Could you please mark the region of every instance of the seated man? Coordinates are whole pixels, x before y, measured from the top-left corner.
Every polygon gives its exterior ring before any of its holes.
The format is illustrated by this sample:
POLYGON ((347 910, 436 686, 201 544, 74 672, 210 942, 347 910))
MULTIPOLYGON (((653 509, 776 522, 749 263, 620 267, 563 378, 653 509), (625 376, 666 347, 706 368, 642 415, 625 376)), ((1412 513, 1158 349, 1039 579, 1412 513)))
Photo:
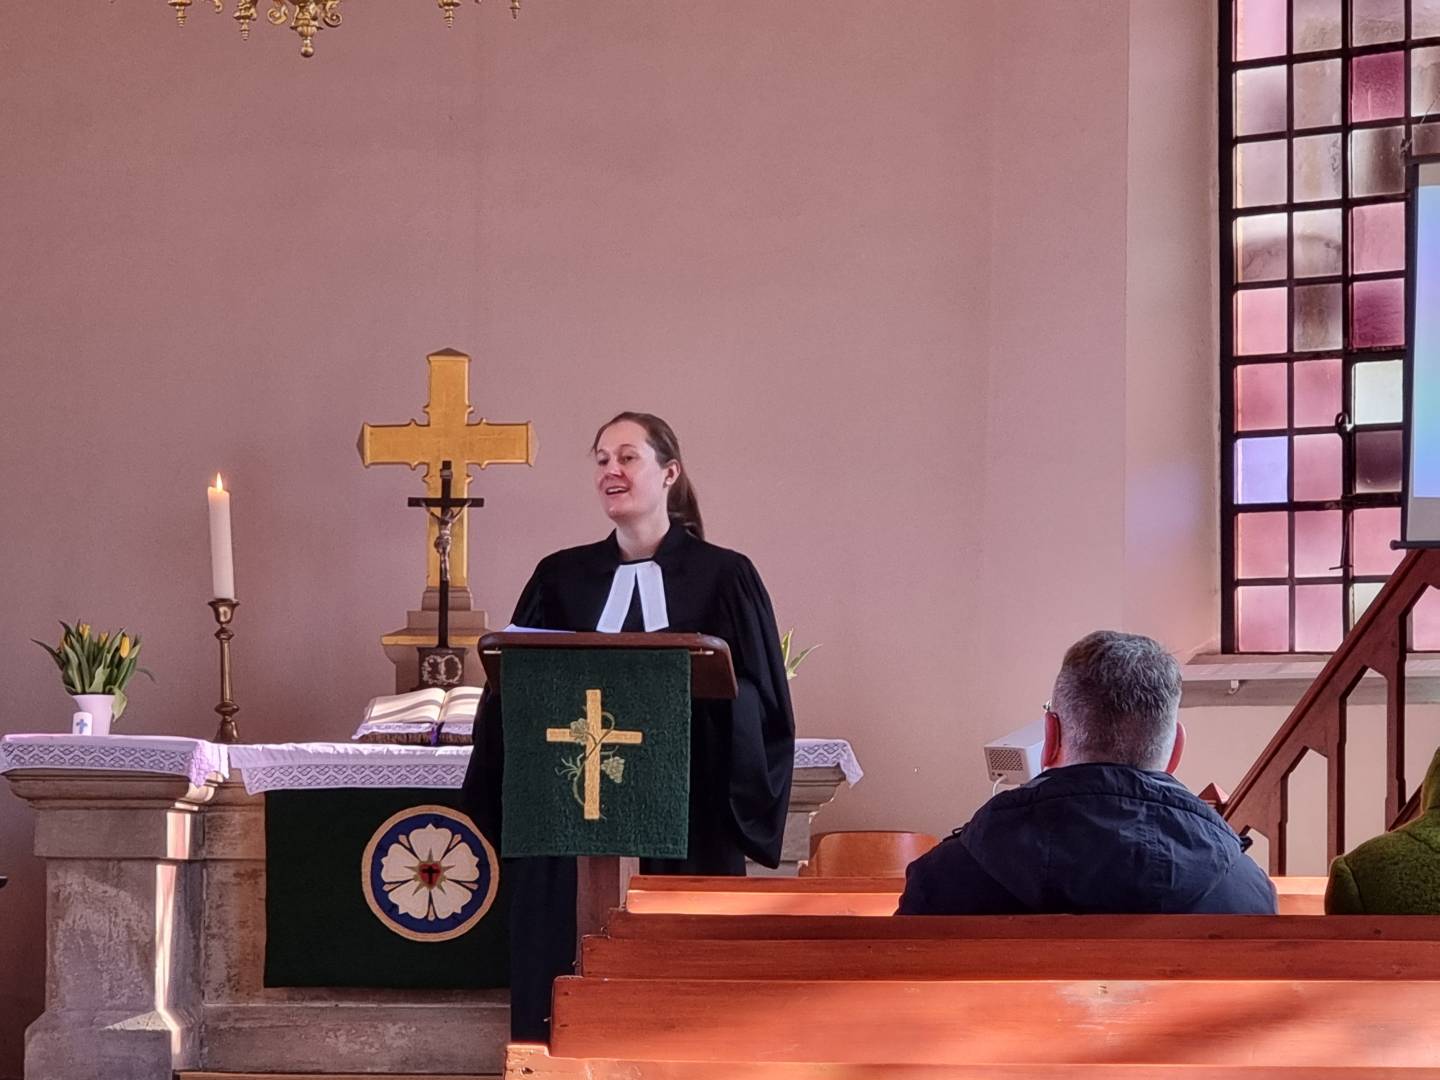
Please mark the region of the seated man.
POLYGON ((1326 914, 1440 914, 1440 751, 1435 752, 1422 786, 1420 817, 1395 831, 1373 838, 1332 862, 1325 898, 1326 914))
POLYGON ((1276 895, 1266 873, 1246 855, 1240 837, 1211 809, 1170 775, 1181 755, 1185 735, 1177 720, 1182 685, 1178 663, 1156 641, 1140 636, 1102 630, 1084 637, 1067 651, 1046 708, 1042 774, 1027 784, 992 797, 965 826, 909 866, 898 914, 1161 913, 1276 913, 1276 895))

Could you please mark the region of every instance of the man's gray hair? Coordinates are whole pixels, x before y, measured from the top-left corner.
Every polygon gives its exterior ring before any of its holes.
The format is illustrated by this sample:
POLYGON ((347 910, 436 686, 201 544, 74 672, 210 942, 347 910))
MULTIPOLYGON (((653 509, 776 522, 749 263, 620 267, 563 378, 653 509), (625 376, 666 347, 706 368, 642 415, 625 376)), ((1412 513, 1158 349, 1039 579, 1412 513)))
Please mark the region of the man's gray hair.
POLYGON ((1084 637, 1067 650, 1054 685, 1051 706, 1061 723, 1062 745, 1068 746, 1067 759, 1072 762, 1111 762, 1143 769, 1164 769, 1173 749, 1181 690, 1181 674, 1178 662, 1162 645, 1146 636, 1099 630, 1084 637))

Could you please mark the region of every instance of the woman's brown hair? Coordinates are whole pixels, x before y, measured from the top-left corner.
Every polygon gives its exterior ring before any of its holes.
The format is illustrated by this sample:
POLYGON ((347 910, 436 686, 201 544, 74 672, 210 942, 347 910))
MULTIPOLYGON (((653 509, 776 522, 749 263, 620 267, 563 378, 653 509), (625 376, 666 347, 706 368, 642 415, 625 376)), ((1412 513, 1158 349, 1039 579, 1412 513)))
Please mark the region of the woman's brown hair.
POLYGON ((680 465, 680 472, 676 481, 670 488, 667 501, 668 514, 672 521, 678 521, 686 530, 699 539, 704 539, 703 522, 695 491, 682 460, 677 437, 668 423, 653 414, 625 410, 612 418, 597 430, 591 449, 592 454, 598 449, 599 437, 610 427, 619 422, 628 421, 635 423, 645 429, 647 442, 655 452, 657 460, 662 467, 674 462, 680 465))

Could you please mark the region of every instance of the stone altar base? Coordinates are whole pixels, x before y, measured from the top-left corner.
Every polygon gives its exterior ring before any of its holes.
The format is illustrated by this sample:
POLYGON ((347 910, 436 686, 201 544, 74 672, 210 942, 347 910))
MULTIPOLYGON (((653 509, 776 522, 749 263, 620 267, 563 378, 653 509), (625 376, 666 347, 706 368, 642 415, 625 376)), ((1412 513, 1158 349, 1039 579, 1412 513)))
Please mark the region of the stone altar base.
POLYGON ((187 779, 140 774, 29 770, 11 777, 13 789, 36 810, 35 852, 46 860, 47 904, 46 1011, 26 1032, 26 1077, 37 1078, 103 1077, 107 1080, 160 1080, 177 1067, 192 1067, 201 1061, 200 1033, 203 1021, 199 950, 203 886, 199 864, 204 842, 204 820, 198 810, 213 794, 209 787, 195 788, 187 779))
POLYGON ((218 784, 206 814, 205 872, 206 902, 202 925, 202 974, 204 1037, 200 1064, 212 1071, 319 1073, 411 1072, 419 1062, 430 1072, 465 1074, 501 1071, 510 1022, 507 991, 411 991, 360 989, 266 988, 263 984, 265 935, 265 884, 264 797, 246 794, 243 785, 234 781, 218 784))
MULTIPOLYGON (((263 986, 266 876, 262 795, 248 795, 239 781, 194 784, 182 777, 149 773, 70 769, 18 768, 6 774, 15 792, 35 810, 35 852, 47 861, 47 1009, 25 1034, 27 1080, 174 1080, 177 1071, 191 1080, 304 1076, 472 1080, 501 1073, 509 1025, 508 992, 271 988, 263 986)), ((845 779, 839 766, 797 768, 780 873, 791 873, 808 854, 810 819, 845 779)), ((587 860, 580 929, 593 931, 610 908, 620 904, 632 860, 587 860)))
POLYGON ((34 1080, 171 1080, 177 1070, 286 1074, 407 1074, 422 1062, 427 1072, 467 1076, 501 1072, 509 1022, 508 992, 264 988, 265 890, 263 796, 248 796, 239 782, 195 786, 181 778, 132 773, 20 770, 9 774, 14 790, 36 810, 36 852, 47 860, 47 1010, 26 1032, 26 1076, 34 1080))

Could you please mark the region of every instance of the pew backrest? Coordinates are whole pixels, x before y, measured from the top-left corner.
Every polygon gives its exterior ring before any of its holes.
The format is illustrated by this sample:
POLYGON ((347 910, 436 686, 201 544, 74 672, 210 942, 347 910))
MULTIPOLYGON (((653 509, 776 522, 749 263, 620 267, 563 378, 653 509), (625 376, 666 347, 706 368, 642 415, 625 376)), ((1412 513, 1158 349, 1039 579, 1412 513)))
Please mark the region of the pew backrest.
MULTIPOLYGON (((956 1069, 950 1065, 915 1064, 803 1062, 669 1061, 602 1058, 568 1058, 552 1056, 544 1045, 517 1043, 507 1047, 506 1080, 736 1080, 737 1076, 749 1080, 956 1080, 956 1069)), ((985 1063, 968 1064, 963 1071, 964 1080, 1055 1080, 1057 1073, 1067 1080, 1362 1080, 1354 1069, 1333 1065, 1297 1069, 1284 1065, 1187 1066, 1181 1073, 1170 1065, 1070 1062, 1059 1072, 1054 1067, 985 1063)), ((1363 1068, 1363 1080, 1439 1080, 1440 1068, 1370 1066, 1363 1068)))
POLYGON ((846 915, 739 915, 668 913, 646 914, 621 909, 611 913, 604 933, 613 938, 756 940, 902 939, 1145 938, 1227 939, 1231 938, 1429 940, 1440 939, 1440 916, 1292 916, 1132 915, 920 916, 875 917, 846 915))
POLYGON ((1380 980, 1423 980, 1440 974, 1440 939, 1422 940, 1239 938, 946 938, 798 940, 668 939, 591 937, 583 941, 580 973, 587 978, 745 980, 1028 980, 1032 979, 1177 980, 1345 980, 1359 977, 1380 980))
POLYGON ((1305 1069, 1325 1066, 1372 1067, 1433 1066, 1440 1061, 1440 1026, 1426 1021, 1440 1010, 1440 981, 1420 980, 1023 980, 951 980, 947 981, 618 979, 568 977, 556 981, 550 1052, 557 1057, 669 1061, 823 1062, 961 1066, 974 1064, 1063 1065, 1073 1063, 1271 1066, 1305 1069))
MULTIPOLYGON (((632 878, 626 896, 626 909, 638 913, 765 915, 771 914, 889 916, 896 911, 904 880, 893 878, 717 878, 640 876, 632 878)), ((1274 879, 1281 914, 1322 915, 1325 877, 1290 877, 1274 879)))

